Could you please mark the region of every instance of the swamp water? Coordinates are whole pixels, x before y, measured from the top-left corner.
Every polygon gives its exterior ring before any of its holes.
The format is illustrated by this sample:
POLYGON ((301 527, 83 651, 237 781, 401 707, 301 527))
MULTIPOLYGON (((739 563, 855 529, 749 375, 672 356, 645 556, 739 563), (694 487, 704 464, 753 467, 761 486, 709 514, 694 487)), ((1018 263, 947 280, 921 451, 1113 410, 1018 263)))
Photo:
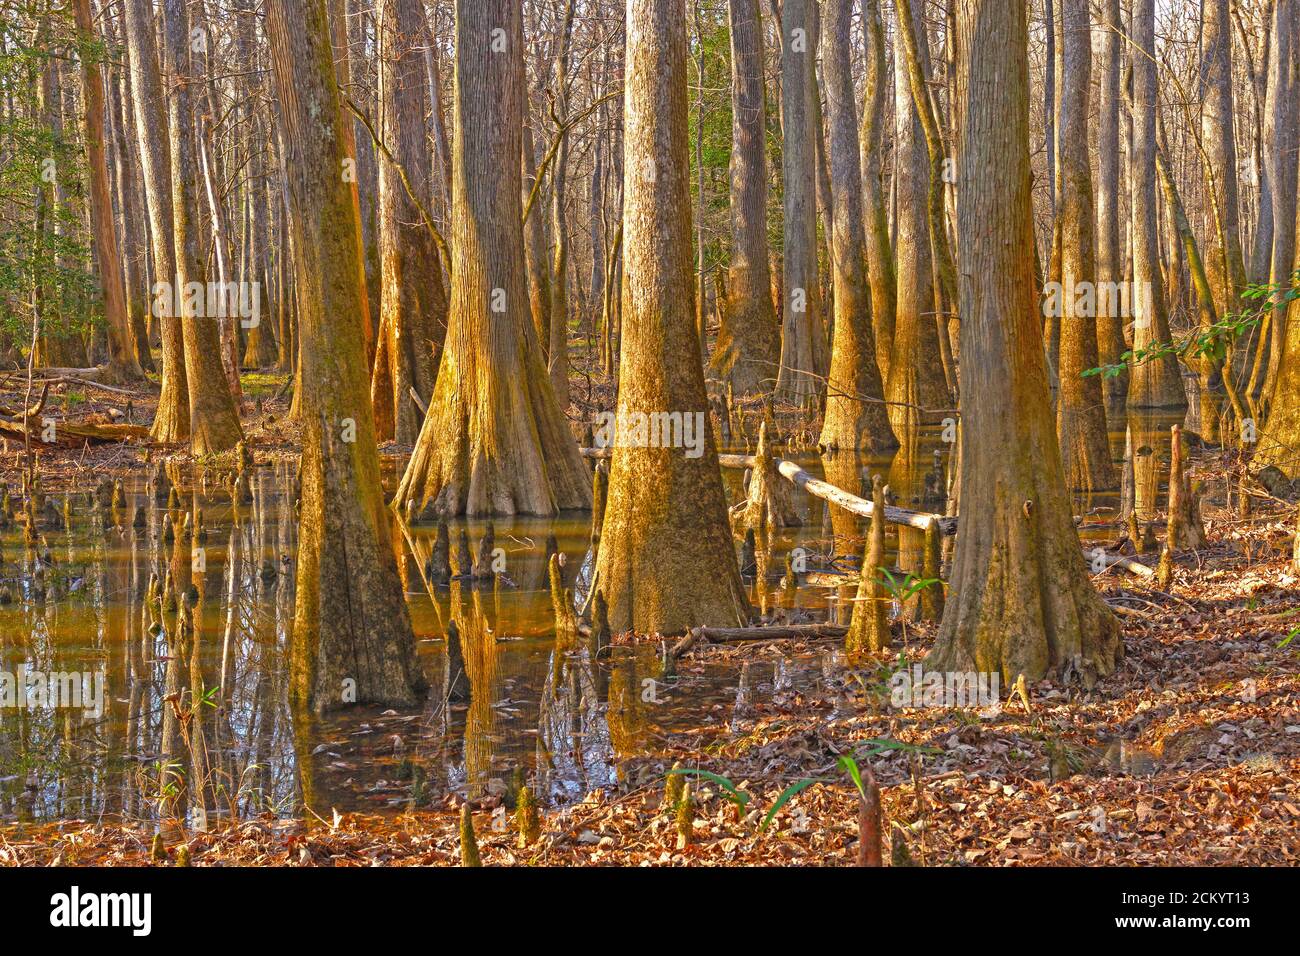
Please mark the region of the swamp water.
MULTIPOLYGON (((581 600, 591 569, 589 516, 497 519, 493 527, 506 564, 496 586, 458 583, 430 594, 419 571, 436 533, 431 525, 393 526, 393 542, 430 691, 424 706, 404 713, 359 707, 318 720, 295 720, 288 703, 288 648, 293 619, 296 534, 291 467, 257 466, 249 474, 252 503, 234 507, 218 475, 185 474, 178 489, 183 508, 202 511, 203 600, 195 611, 205 694, 201 717, 214 790, 207 816, 299 813, 306 792, 313 807, 371 811, 396 810, 456 793, 481 796, 508 792, 524 776, 547 806, 573 802, 595 788, 658 779, 637 761, 660 752, 663 735, 730 720, 737 705, 740 672, 706 655, 664 680, 658 646, 614 647, 608 660, 592 662, 584 649, 557 656, 545 560, 546 539, 553 534, 565 559, 565 579, 581 600), (468 705, 447 701, 446 621, 455 619, 460 629, 471 698, 468 705)), ((0 676, 92 674, 103 682, 102 712, 40 701, 0 707, 0 825, 66 819, 152 819, 158 816, 167 776, 160 773, 166 658, 165 635, 150 630, 142 607, 150 575, 164 577, 174 547, 162 537, 166 513, 139 476, 125 480, 125 506, 105 518, 87 497, 102 476, 87 474, 86 486, 72 491, 70 527, 44 530, 44 543, 28 549, 18 524, 0 532, 0 586, 12 600, 0 606, 0 676)), ((786 619, 847 621, 855 588, 834 574, 856 575, 867 522, 795 489, 794 500, 806 522, 774 539, 766 584, 750 586, 755 606, 785 609, 786 619), (810 574, 792 589, 777 585, 789 554, 810 574)), ((894 504, 922 511, 944 511, 951 449, 936 432, 915 435, 895 456, 866 460, 793 455, 806 471, 868 498, 871 473, 886 475, 894 504)), ((835 651, 786 655, 777 644, 771 658, 748 667, 747 701, 811 686, 843 663, 835 651)), ((919 569, 923 533, 890 527, 888 560, 905 570, 919 569)), ((1144 420, 1133 435, 1160 469, 1168 461, 1169 420, 1144 420)), ((1097 538, 1114 538, 1114 493, 1078 502, 1079 512, 1107 525, 1097 538)), ((488 523, 460 520, 450 526, 453 548, 463 526, 475 552, 488 523)), ((723 470, 729 502, 744 496, 740 471, 723 470)), ((392 490, 404 462, 385 459, 385 486, 392 490)))

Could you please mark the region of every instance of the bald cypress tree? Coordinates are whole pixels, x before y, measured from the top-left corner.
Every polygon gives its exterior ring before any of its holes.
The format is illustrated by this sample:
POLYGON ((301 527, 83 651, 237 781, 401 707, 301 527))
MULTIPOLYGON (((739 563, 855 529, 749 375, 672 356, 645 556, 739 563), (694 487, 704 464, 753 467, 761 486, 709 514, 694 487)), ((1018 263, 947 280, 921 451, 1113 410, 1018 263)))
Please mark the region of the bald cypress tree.
POLYGON ((301 466, 302 484, 292 656, 291 694, 296 703, 321 712, 352 702, 411 706, 426 685, 415 658, 414 638, 397 570, 380 478, 371 406, 363 313, 364 291, 356 265, 357 209, 344 169, 349 156, 340 134, 346 119, 336 85, 327 0, 277 0, 269 5, 268 29, 275 86, 281 109, 287 181, 301 332, 303 456, 301 466))
POLYGON ((1036 294, 1029 157, 1027 23, 1024 5, 1002 0, 958 0, 958 43, 964 52, 958 79, 962 183, 957 202, 958 241, 963 254, 960 287, 962 326, 960 382, 964 406, 960 479, 962 506, 949 592, 937 642, 925 665, 932 670, 993 672, 1009 683, 1022 673, 1032 681, 1050 672, 1075 674, 1086 682, 1112 671, 1122 650, 1118 624, 1089 581, 1065 488, 1051 409, 1036 294))
POLYGON ((462 0, 456 5, 455 132, 452 154, 453 174, 452 270, 449 327, 433 396, 414 452, 397 490, 397 501, 444 514, 554 514, 557 510, 590 508, 591 481, 548 377, 532 317, 526 280, 521 195, 521 144, 524 88, 521 0, 462 0))
POLYGON ((748 621, 749 611, 730 532, 699 357, 692 274, 690 174, 687 125, 687 32, 683 0, 641 0, 628 6, 625 123, 623 335, 619 373, 618 420, 632 423, 640 416, 676 415, 697 430, 695 448, 672 442, 650 442, 631 432, 615 443, 593 588, 605 596, 612 630, 672 634, 701 624, 732 625, 748 621))

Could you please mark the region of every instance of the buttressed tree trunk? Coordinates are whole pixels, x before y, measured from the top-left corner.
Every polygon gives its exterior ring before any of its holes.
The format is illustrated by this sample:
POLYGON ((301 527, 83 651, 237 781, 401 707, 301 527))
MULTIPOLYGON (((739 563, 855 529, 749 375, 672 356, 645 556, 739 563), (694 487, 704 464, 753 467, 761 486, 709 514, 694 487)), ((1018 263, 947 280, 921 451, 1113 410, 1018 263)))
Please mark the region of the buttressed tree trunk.
MULTIPOLYGON (((170 159, 171 147, 155 32, 151 0, 124 0, 125 35, 131 60, 134 119, 149 219, 154 281, 172 284, 178 281, 176 276, 170 159)), ((189 408, 181 320, 168 309, 159 316, 162 346, 161 390, 151 432, 153 441, 168 443, 184 441, 189 438, 189 408)))
POLYGON ((1117 475, 1111 461, 1101 379, 1083 373, 1098 366, 1096 314, 1109 306, 1097 304, 1094 220, 1088 122, 1091 63, 1091 28, 1088 0, 1061 0, 1061 81, 1058 124, 1059 136, 1057 159, 1060 185, 1057 214, 1060 238, 1061 288, 1056 300, 1061 314, 1058 409, 1057 423, 1067 488, 1088 490, 1118 487, 1117 475))
POLYGON ((284 172, 288 187, 302 338, 302 481, 296 598, 292 648, 292 694, 296 703, 321 713, 351 702, 411 706, 426 684, 416 661, 414 637, 397 571, 383 496, 368 389, 368 368, 361 308, 365 293, 356 268, 357 213, 350 186, 342 174, 347 156, 339 135, 345 122, 335 77, 326 0, 278 0, 268 5, 268 31, 273 71, 284 127, 284 172))
POLYGON ((1052 671, 1089 681, 1112 671, 1122 651, 1118 622, 1090 585, 1065 488, 1050 403, 1035 283, 1028 118, 1027 22, 1024 6, 1007 0, 958 0, 958 40, 963 56, 958 79, 958 116, 962 117, 961 187, 957 197, 958 238, 961 251, 961 393, 964 399, 960 521, 948 598, 936 645, 925 665, 935 671, 999 673, 1008 683, 1021 674, 1033 681, 1052 671))
POLYGON ((748 622, 749 609, 733 546, 709 416, 695 320, 691 252, 691 211, 687 124, 687 30, 683 0, 639 0, 628 5, 625 83, 625 123, 623 333, 619 374, 618 419, 633 426, 640 415, 650 417, 648 428, 621 430, 614 444, 607 501, 593 585, 606 598, 610 625, 615 632, 675 634, 700 625, 734 625, 748 622), (680 417, 682 441, 654 441, 648 430, 666 440, 671 417, 680 417), (697 440, 684 441, 688 422, 697 440))
MULTIPOLYGON (((197 174, 190 76, 191 33, 186 0, 164 0, 164 67, 167 77, 174 247, 176 273, 174 289, 190 290, 192 282, 205 289, 206 276, 199 241, 200 220, 195 193, 197 174)), ((201 294, 194 297, 185 296, 179 317, 181 327, 188 393, 191 451, 196 455, 218 453, 235 447, 242 437, 242 429, 223 367, 218 316, 203 315, 205 300, 212 297, 201 294)))
MULTIPOLYGON (((930 157, 905 68, 895 70, 895 137, 894 144, 896 215, 896 258, 897 294, 893 349, 885 391, 892 426, 897 435, 916 424, 935 421, 943 416, 922 411, 947 408, 950 398, 942 364, 935 315, 936 302, 928 209, 930 157)), ((900 31, 895 30, 895 64, 907 62, 900 31)))
POLYGON ((525 281, 520 162, 523 97, 521 0, 457 0, 454 113, 452 248, 454 252, 448 332, 434 393, 415 451, 400 482, 395 501, 404 507, 412 498, 419 513, 431 508, 439 514, 554 514, 557 510, 590 508, 591 478, 556 399, 542 359, 525 281))
MULTIPOLYGON (((1170 341, 1170 328, 1160 264, 1157 217, 1156 114, 1158 95, 1154 37, 1154 0, 1134 0, 1129 48, 1132 78, 1132 230, 1133 286, 1130 297, 1133 315, 1133 347, 1135 351, 1170 341)), ((1186 397, 1176 356, 1166 355, 1130 364, 1128 406, 1135 408, 1186 408, 1186 397)))
POLYGON ((736 397, 772 391, 780 359, 780 334, 772 298, 767 237, 767 177, 763 37, 757 0, 729 0, 732 60, 732 150, 730 162, 730 202, 733 245, 722 312, 723 318, 711 366, 719 378, 729 379, 736 397))
MULTIPOLYGON (((1098 185, 1097 202, 1097 279, 1100 288, 1119 289, 1125 277, 1121 223, 1119 164, 1120 150, 1119 124, 1120 120, 1123 34, 1119 0, 1102 0, 1099 38, 1101 45, 1097 142, 1098 185)), ((1125 320, 1120 310, 1112 307, 1098 310, 1096 318, 1099 363, 1110 365, 1119 364, 1126 347, 1123 328, 1125 320)), ((1121 405, 1128 391, 1127 371, 1118 375, 1104 377, 1102 385, 1106 401, 1110 406, 1121 405)))
MULTIPOLYGON (((410 396, 412 388, 426 404, 434 390, 437 356, 445 336, 447 308, 441 265, 434 242, 394 163, 382 156, 378 158, 379 241, 381 266, 380 325, 384 338, 376 345, 386 360, 394 438, 402 445, 414 444, 420 429, 420 412, 410 396)), ((380 0, 377 6, 379 104, 382 111, 382 139, 404 171, 416 198, 428 209, 432 201, 431 167, 427 157, 425 117, 429 107, 421 45, 425 38, 423 6, 416 0, 380 0)))
POLYGON ((89 202, 94 252, 100 275, 109 347, 109 360, 104 370, 104 377, 110 381, 121 383, 143 380, 144 374, 135 356, 134 343, 118 246, 105 148, 105 88, 102 69, 94 57, 96 38, 89 0, 74 0, 73 12, 80 43, 78 54, 81 69, 84 103, 83 130, 89 180, 89 202))
POLYGON ((816 50, 812 0, 785 0, 781 12, 781 97, 783 145, 784 227, 783 325, 777 390, 788 399, 804 402, 816 397, 821 389, 816 377, 816 355, 824 348, 817 257, 816 132, 814 128, 815 68, 816 50))
POLYGON ((824 419, 819 443, 832 451, 880 451, 897 446, 885 405, 872 325, 870 288, 866 273, 866 252, 861 187, 860 152, 850 50, 852 0, 827 0, 824 6, 821 39, 830 133, 828 146, 832 192, 831 262, 833 282, 834 329, 824 419))
POLYGON ((886 61, 886 40, 878 0, 863 0, 863 13, 866 69, 861 141, 864 212, 867 226, 868 266, 871 290, 872 317, 878 366, 883 379, 888 379, 894 334, 897 290, 894 258, 887 212, 888 195, 882 180, 882 154, 885 137, 885 109, 889 91, 886 61))

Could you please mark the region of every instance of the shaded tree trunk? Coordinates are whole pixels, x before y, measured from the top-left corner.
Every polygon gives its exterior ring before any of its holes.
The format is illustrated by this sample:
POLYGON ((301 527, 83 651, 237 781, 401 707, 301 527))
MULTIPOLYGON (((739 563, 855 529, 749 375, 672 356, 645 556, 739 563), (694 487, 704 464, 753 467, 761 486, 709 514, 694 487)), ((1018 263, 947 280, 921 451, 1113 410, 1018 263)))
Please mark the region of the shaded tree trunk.
MULTIPOLYGON (((1140 350, 1171 340, 1164 284, 1161 274, 1156 203, 1156 114, 1158 95, 1154 37, 1154 0, 1134 0, 1130 40, 1132 87, 1132 229, 1133 288, 1130 297, 1133 307, 1133 349, 1140 350)), ((1176 356, 1166 355, 1130 364, 1128 402, 1130 408, 1186 408, 1186 399, 1176 356)))
POLYGON ((711 370, 722 379, 729 379, 736 397, 770 391, 777 377, 780 358, 780 332, 771 295, 767 225, 766 111, 762 29, 757 0, 729 0, 732 60, 732 150, 730 162, 732 253, 728 269, 726 294, 722 298, 722 319, 711 370))

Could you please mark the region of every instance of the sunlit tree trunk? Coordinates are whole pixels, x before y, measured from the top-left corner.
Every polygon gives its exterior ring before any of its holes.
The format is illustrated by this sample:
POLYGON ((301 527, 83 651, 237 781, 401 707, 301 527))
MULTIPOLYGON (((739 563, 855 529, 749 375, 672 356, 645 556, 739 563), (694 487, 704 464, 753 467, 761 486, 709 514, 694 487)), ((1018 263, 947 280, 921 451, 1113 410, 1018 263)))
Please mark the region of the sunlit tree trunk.
POLYGON ((128 383, 142 379, 144 374, 135 356, 133 333, 127 308, 125 287, 119 253, 105 146, 105 92, 103 74, 95 52, 96 35, 89 0, 73 0, 74 19, 82 44, 79 53, 83 90, 83 144, 86 154, 89 183, 89 200, 92 240, 103 296, 109 347, 109 360, 103 372, 104 379, 116 383, 128 383))
POLYGON ((1237 154, 1234 133, 1234 102, 1232 68, 1232 37, 1229 19, 1229 0, 1202 0, 1200 84, 1202 93, 1201 135, 1208 162, 1205 171, 1207 191, 1211 196, 1210 238, 1206 245, 1206 266, 1214 293, 1216 312, 1221 315, 1238 310, 1238 296, 1246 284, 1245 266, 1240 239, 1240 216, 1237 176, 1237 154))
MULTIPOLYGON (((1275 0, 1271 35, 1270 66, 1264 136, 1272 203, 1273 241, 1268 281, 1273 285, 1289 284, 1296 267, 1297 149, 1300 138, 1297 128, 1300 118, 1296 97, 1300 90, 1300 25, 1300 4, 1293 0, 1275 0)), ((1278 309, 1269 314, 1269 340, 1268 373, 1262 384, 1264 396, 1269 403, 1298 404, 1294 393, 1280 389, 1280 374, 1287 351, 1288 316, 1285 310, 1278 309)), ((1279 439, 1280 435, 1274 428, 1272 438, 1279 439)))
MULTIPOLYGON (((170 158, 171 144, 150 0, 124 0, 124 32, 130 54, 133 115, 149 217, 154 283, 165 282, 170 286, 178 281, 175 256, 170 158)), ((179 317, 167 311, 158 316, 162 347, 161 391, 151 431, 152 440, 164 443, 186 441, 189 436, 189 407, 182 332, 179 317)))
POLYGON ((1059 381, 1057 424, 1067 489, 1110 489, 1119 485, 1110 457, 1106 418, 1100 377, 1083 373, 1098 366, 1096 314, 1107 309, 1097 301, 1094 218, 1088 121, 1091 66, 1091 27, 1088 0, 1061 0, 1061 82, 1058 124, 1060 132, 1058 162, 1060 189, 1057 208, 1061 266, 1059 381))
MULTIPOLYGON (((551 167, 551 227, 552 257, 550 281, 548 371, 557 402, 562 412, 569 407, 568 317, 568 277, 567 192, 569 153, 569 137, 564 135, 551 167)), ((576 0, 568 0, 554 70, 555 110, 562 120, 567 117, 570 52, 576 0)))
POLYGON ((618 416, 629 423, 635 415, 678 412, 683 419, 683 442, 655 447, 629 433, 615 443, 593 588, 606 596, 611 627, 617 632, 675 634, 699 625, 733 625, 748 621, 749 606, 740 578, 726 511, 699 355, 692 276, 690 175, 687 126, 687 32, 683 0, 628 0, 625 84, 625 128, 623 332, 619 377, 618 416), (684 442, 687 415, 696 429, 698 454, 684 442))
MULTIPOLYGON (((905 66, 895 70, 895 113, 894 168, 897 296, 893 349, 885 391, 891 422, 897 435, 921 421, 934 421, 943 416, 935 413, 948 407, 950 399, 941 357, 937 330, 933 262, 928 207, 930 183, 930 157, 905 66)), ((906 64, 907 57, 900 30, 895 29, 895 64, 906 64)))
POLYGON ((886 108, 889 92, 887 66, 886 39, 878 0, 863 0, 862 9, 865 42, 865 70, 861 138, 864 213, 867 231, 868 269, 871 291, 872 317, 878 366, 883 379, 888 379, 893 344, 897 295, 894 257, 887 210, 889 196, 882 182, 883 148, 886 137, 886 108))
POLYGON ((386 363, 392 437, 400 444, 413 445, 419 433, 421 414, 410 394, 412 388, 425 404, 433 393, 438 357, 445 334, 447 306, 437 249, 418 209, 416 199, 428 210, 432 200, 431 167, 427 154, 425 115, 429 107, 423 60, 419 47, 425 38, 423 10, 417 0, 380 0, 377 9, 379 96, 382 138, 394 160, 379 156, 378 185, 380 268, 380 340, 376 345, 386 363), (400 163, 416 200, 409 196, 395 163, 400 163))
POLYGON ((996 672, 1008 683, 1022 673, 1031 681, 1053 672, 1085 681, 1112 671, 1122 651, 1117 621, 1091 586, 1072 519, 1051 413, 1035 283, 1029 152, 1026 6, 1011 0, 958 0, 959 49, 965 51, 958 80, 958 114, 962 119, 961 187, 957 194, 958 237, 961 250, 963 445, 961 460, 961 514, 948 597, 937 643, 924 665, 935 671, 996 672))
MULTIPOLYGON (((1295 268, 1295 222, 1297 206, 1296 120, 1297 96, 1300 92, 1300 39, 1297 35, 1300 4, 1295 0, 1275 0, 1265 140, 1272 194, 1274 231, 1269 281, 1288 284, 1295 268)), ((1270 313, 1272 356, 1276 356, 1276 372, 1267 415, 1251 467, 1260 468, 1274 463, 1290 476, 1300 476, 1300 323, 1293 309, 1289 318, 1283 308, 1270 313)))
POLYGON ((523 55, 520 0, 458 0, 453 159, 452 281, 448 331, 433 397, 414 452, 399 486, 395 500, 404 507, 411 499, 420 513, 430 506, 441 514, 553 514, 560 509, 584 509, 591 505, 591 479, 550 385, 532 320, 525 274, 520 155, 524 86, 520 59, 523 55))
POLYGON ((301 499, 292 657, 291 695, 297 704, 321 712, 352 702, 412 706, 426 685, 416 660, 414 638, 390 542, 389 515, 384 504, 370 403, 362 305, 365 294, 356 266, 357 212, 349 183, 340 174, 348 157, 340 133, 346 121, 336 84, 326 0, 278 0, 268 5, 268 30, 274 79, 284 126, 285 170, 290 200, 289 228, 294 232, 295 275, 303 334, 301 499))
MULTIPOLYGON (((1097 203, 1097 244, 1096 279, 1100 286, 1117 290, 1125 278, 1122 233, 1123 218, 1120 185, 1120 124, 1123 33, 1119 0, 1102 0, 1099 37, 1101 53, 1098 72, 1099 98, 1096 149, 1098 176, 1097 203)), ((1120 309, 1097 309, 1096 324, 1099 363, 1110 365, 1120 364, 1126 347, 1123 328, 1125 320, 1120 309)), ((1127 392, 1128 376, 1126 371, 1118 375, 1103 377, 1102 387, 1106 402, 1112 407, 1122 404, 1127 392)))
POLYGON ((823 426, 819 443, 830 450, 879 451, 897 446, 884 401, 871 318, 872 304, 866 269, 866 253, 857 116, 851 68, 850 25, 853 0, 825 0, 821 39, 830 133, 828 147, 832 185, 831 264, 833 280, 834 329, 823 426))

